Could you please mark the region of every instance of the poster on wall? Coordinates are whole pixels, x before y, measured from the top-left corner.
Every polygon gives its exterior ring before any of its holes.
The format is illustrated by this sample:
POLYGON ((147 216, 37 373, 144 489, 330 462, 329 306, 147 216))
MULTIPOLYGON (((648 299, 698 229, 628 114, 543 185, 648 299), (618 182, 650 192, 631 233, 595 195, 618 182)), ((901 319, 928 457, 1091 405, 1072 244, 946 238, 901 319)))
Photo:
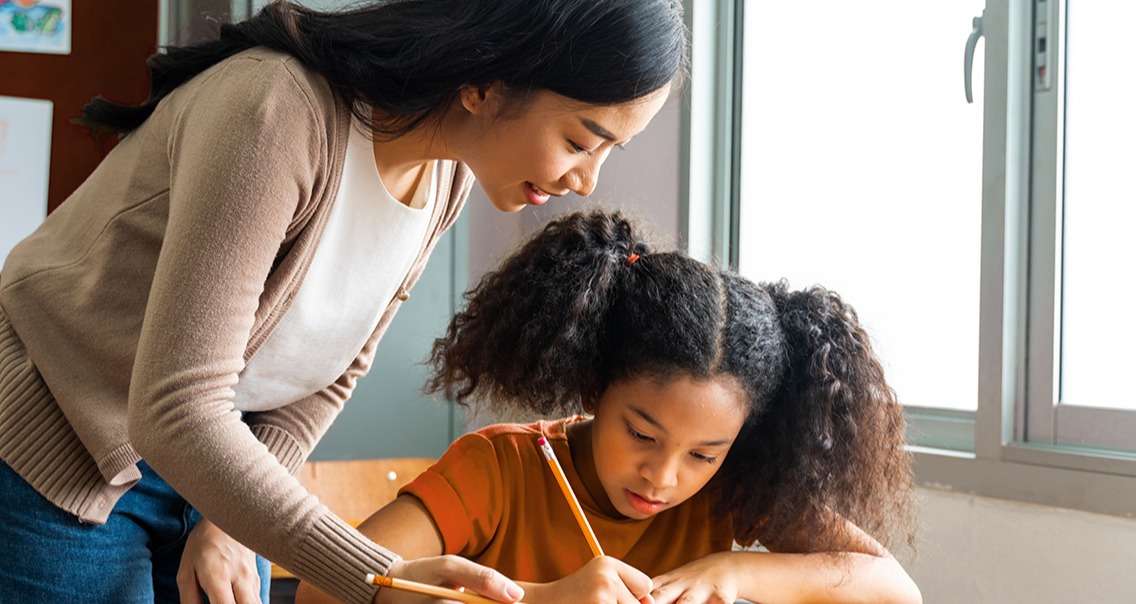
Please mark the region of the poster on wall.
POLYGON ((53 105, 51 101, 0 96, 0 265, 13 246, 36 229, 47 215, 50 150, 53 105))
POLYGON ((71 23, 72 19, 71 0, 0 0, 0 51, 58 54, 70 54, 71 40, 71 23))

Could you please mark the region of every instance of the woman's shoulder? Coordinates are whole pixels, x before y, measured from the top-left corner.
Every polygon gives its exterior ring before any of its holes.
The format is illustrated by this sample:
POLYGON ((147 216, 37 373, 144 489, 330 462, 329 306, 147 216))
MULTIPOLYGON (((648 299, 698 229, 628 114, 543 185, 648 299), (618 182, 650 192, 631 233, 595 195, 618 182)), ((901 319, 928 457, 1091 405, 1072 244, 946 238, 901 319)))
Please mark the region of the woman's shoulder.
MULTIPOLYGON (((259 163, 272 169, 256 172, 266 178, 302 183, 310 201, 321 199, 336 165, 341 165, 351 113, 341 106, 326 80, 291 55, 260 46, 234 54, 203 71, 165 97, 144 127, 157 134, 155 139, 166 145, 172 157, 191 162, 259 163), (211 149, 209 153, 188 153, 187 149, 211 149)), ((296 218, 309 216, 318 204, 306 203, 296 210, 296 218)))
POLYGON ((195 78, 201 87, 209 90, 210 95, 229 96, 269 110, 277 99, 285 105, 290 98, 301 99, 308 105, 316 117, 330 120, 338 109, 336 96, 326 78, 318 72, 306 66, 296 56, 264 47, 255 47, 235 54, 219 62, 195 78))

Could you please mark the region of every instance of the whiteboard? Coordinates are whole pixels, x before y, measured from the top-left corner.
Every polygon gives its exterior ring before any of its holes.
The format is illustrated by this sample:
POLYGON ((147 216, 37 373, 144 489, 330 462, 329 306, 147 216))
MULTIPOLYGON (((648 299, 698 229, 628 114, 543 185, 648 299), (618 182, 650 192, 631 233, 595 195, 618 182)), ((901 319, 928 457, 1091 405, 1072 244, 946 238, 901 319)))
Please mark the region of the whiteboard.
POLYGON ((0 96, 0 263, 4 260, 13 246, 36 229, 46 217, 53 105, 51 101, 0 96))

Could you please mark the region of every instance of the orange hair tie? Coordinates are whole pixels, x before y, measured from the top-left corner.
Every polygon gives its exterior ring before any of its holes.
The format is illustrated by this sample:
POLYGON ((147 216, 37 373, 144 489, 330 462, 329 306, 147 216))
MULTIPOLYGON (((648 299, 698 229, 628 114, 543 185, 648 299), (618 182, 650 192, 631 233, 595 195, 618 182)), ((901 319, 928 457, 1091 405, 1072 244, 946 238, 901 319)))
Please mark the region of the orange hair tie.
POLYGON ((636 253, 633 253, 628 256, 627 261, 627 265, 630 266, 634 265, 640 258, 640 255, 636 253))

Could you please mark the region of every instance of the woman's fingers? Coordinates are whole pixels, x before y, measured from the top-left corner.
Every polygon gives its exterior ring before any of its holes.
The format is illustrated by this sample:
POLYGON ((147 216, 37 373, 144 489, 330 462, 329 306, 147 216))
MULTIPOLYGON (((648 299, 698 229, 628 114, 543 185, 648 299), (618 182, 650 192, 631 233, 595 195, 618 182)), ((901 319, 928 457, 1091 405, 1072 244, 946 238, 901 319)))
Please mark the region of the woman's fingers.
POLYGON ((463 558, 457 558, 451 561, 454 562, 453 573, 448 579, 457 586, 472 590, 482 595, 505 602, 515 602, 523 596, 523 590, 513 582, 497 571, 477 564, 463 558))
POLYGON ((224 581, 211 579, 202 582, 202 588, 210 604, 236 604, 234 596, 234 585, 228 581, 224 581))
POLYGON ((404 561, 398 571, 392 568, 392 572, 404 577, 433 584, 461 587, 489 598, 505 602, 516 602, 523 597, 523 590, 515 583, 497 571, 457 556, 441 556, 408 561, 404 561))
POLYGON ((176 581, 179 593, 179 600, 180 604, 204 604, 200 592, 195 575, 191 568, 181 568, 177 574, 176 581))
POLYGON ((233 582, 232 589, 236 604, 261 604, 260 597, 260 583, 259 576, 254 574, 251 579, 246 577, 233 582))
POLYGON ((257 570, 255 554, 211 523, 206 519, 201 519, 191 530, 183 551, 177 574, 177 582, 180 604, 204 604, 203 594, 211 604, 259 604, 260 579, 257 570))

